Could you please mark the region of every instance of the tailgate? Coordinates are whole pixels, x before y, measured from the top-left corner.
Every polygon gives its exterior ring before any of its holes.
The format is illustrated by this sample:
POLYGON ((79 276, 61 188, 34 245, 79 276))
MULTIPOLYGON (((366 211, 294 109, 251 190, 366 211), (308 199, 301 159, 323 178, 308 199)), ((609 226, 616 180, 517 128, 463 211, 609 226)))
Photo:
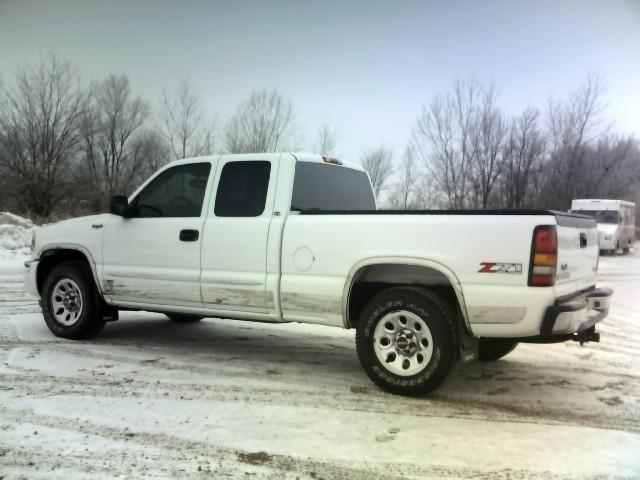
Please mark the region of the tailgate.
POLYGON ((558 254, 556 277, 556 291, 558 296, 568 295, 595 285, 596 281, 599 253, 597 225, 594 219, 580 215, 572 215, 559 212, 555 212, 557 224, 558 254))

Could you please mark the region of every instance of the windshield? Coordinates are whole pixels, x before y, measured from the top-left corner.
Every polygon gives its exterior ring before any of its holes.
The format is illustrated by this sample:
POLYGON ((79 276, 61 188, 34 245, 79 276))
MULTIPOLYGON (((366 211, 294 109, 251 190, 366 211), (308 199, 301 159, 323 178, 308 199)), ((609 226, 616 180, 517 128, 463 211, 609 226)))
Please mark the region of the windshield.
POLYGON ((597 223, 602 224, 618 224, 618 211, 608 210, 573 210, 572 213, 590 216, 595 219, 597 223))

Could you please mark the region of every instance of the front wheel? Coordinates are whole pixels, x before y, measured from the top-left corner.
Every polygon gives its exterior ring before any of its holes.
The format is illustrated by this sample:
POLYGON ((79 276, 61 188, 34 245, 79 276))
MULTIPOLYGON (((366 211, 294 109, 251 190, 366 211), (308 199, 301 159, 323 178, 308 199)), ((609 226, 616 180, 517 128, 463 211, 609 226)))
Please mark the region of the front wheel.
POLYGON ((93 337, 104 327, 104 321, 100 318, 99 301, 88 267, 79 262, 64 262, 54 267, 46 276, 42 289, 42 310, 45 321, 49 329, 58 337, 77 340, 93 337))
POLYGON ((356 345, 359 358, 364 370, 374 383, 390 393, 412 396, 423 394, 433 390, 444 380, 453 362, 455 350, 454 321, 454 314, 442 298, 427 290, 408 287, 399 287, 383 291, 374 297, 365 308, 358 322, 356 336, 356 345))
POLYGON ((503 357, 512 352, 518 344, 518 342, 513 340, 496 338, 480 338, 478 345, 478 359, 481 361, 493 361, 503 357))

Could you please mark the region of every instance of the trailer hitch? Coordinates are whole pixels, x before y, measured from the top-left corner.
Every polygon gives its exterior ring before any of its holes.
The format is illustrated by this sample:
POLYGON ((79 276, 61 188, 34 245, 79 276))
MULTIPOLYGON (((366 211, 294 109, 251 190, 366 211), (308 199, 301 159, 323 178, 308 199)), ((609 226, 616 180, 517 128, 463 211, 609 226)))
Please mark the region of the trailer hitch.
POLYGON ((570 338, 574 341, 580 342, 580 345, 590 342, 594 342, 598 343, 600 340, 600 333, 595 331, 595 325, 587 329, 574 335, 570 338))

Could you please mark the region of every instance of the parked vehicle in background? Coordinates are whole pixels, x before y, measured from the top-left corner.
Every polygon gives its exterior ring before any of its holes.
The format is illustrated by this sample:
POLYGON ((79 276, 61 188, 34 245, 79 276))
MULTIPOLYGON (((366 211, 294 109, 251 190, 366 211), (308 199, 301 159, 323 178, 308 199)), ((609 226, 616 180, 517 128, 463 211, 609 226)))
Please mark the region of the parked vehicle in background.
POLYGON ((509 353, 521 342, 599 341, 596 324, 607 316, 611 289, 597 289, 598 236, 594 219, 551 211, 377 211, 370 179, 361 167, 329 158, 303 154, 249 154, 210 156, 172 162, 161 169, 129 197, 113 197, 111 213, 70 220, 40 228, 34 239, 33 260, 27 263, 27 289, 40 298, 45 320, 54 335, 72 339, 88 338, 99 332, 105 322, 118 319, 118 310, 137 309, 164 313, 175 322, 189 323, 207 316, 269 322, 298 322, 356 329, 357 353, 366 373, 382 388, 400 394, 419 394, 435 388, 446 376, 455 358, 495 360, 509 353))
POLYGON ((615 254, 617 250, 622 249, 624 253, 629 253, 630 249, 635 241, 635 204, 631 202, 622 200, 598 199, 576 199, 572 201, 571 213, 586 215, 595 218, 598 226, 599 244, 600 250, 615 254))

